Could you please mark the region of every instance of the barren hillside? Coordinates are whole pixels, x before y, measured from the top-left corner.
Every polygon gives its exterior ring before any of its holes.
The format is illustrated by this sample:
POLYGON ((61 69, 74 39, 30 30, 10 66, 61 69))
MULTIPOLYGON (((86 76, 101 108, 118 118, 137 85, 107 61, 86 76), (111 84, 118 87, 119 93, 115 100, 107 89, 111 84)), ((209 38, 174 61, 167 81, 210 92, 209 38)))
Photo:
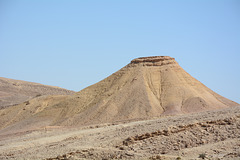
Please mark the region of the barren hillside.
MULTIPOLYGON (((171 160, 182 159, 198 159, 202 157, 209 159, 227 159, 236 160, 240 158, 240 105, 217 94, 198 81, 181 68, 174 58, 166 56, 158 56, 156 57, 146 57, 134 59, 127 65, 107 78, 72 95, 53 95, 35 96, 41 91, 41 94, 50 94, 49 90, 54 91, 55 94, 59 92, 42 85, 16 81, 2 82, 11 84, 6 85, 4 92, 18 90, 27 95, 35 97, 18 105, 0 109, 0 159, 69 159, 167 159, 171 160), (38 92, 28 92, 31 89, 38 92)), ((67 94, 72 92, 62 90, 67 94)))
POLYGON ((16 128, 27 129, 31 129, 46 126, 77 126, 93 124, 109 123, 121 121, 133 121, 168 115, 176 115, 225 108, 238 105, 238 104, 217 94, 198 81, 181 68, 174 58, 166 56, 159 56, 155 57, 145 57, 132 60, 131 63, 105 79, 73 95, 58 98, 54 97, 50 98, 52 103, 46 103, 50 97, 31 100, 27 103, 8 108, 0 111, 1 120, 0 121, 0 128, 4 128, 5 131, 12 130, 16 130, 16 128), (10 119, 14 116, 14 120, 10 119))
POLYGON ((69 95, 75 93, 72 91, 68 90, 58 87, 44 85, 37 83, 23 81, 11 79, 0 77, 0 109, 6 107, 22 103, 28 100, 38 96, 47 95, 69 95))

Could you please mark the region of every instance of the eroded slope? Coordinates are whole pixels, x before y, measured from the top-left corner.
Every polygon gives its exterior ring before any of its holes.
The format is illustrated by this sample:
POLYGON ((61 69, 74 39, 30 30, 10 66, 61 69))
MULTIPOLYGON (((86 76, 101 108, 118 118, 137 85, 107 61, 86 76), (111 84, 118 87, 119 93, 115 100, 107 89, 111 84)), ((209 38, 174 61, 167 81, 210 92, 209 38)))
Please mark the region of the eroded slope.
POLYGON ((11 79, 0 77, 0 109, 3 108, 14 105, 22 103, 35 97, 36 97, 44 95, 69 95, 75 93, 72 91, 68 90, 58 87, 44 85, 37 83, 23 81, 11 79))
MULTIPOLYGON (((166 56, 158 56, 154 57, 148 57, 138 58, 134 60, 129 64, 105 79, 73 95, 68 96, 62 101, 58 101, 36 113, 26 117, 23 122, 22 118, 18 124, 22 127, 30 128, 32 122, 37 122, 41 121, 45 124, 35 123, 35 127, 42 127, 43 125, 52 126, 79 126, 93 124, 110 123, 122 121, 134 121, 144 119, 149 119, 166 115, 176 115, 225 108, 238 105, 238 104, 219 95, 211 90, 194 78, 181 68, 174 58, 166 56)), ((2 113, 2 119, 0 125, 12 129, 16 128, 16 126, 6 125, 4 121, 8 121, 7 115, 15 111, 4 110, 2 113)), ((29 110, 24 110, 15 116, 23 116, 29 110)), ((44 103, 44 99, 37 102, 41 105, 44 103)), ((30 109, 32 104, 34 109, 34 103, 30 103, 29 107, 30 109)), ((24 108, 23 104, 22 106, 18 106, 18 108, 24 108)))

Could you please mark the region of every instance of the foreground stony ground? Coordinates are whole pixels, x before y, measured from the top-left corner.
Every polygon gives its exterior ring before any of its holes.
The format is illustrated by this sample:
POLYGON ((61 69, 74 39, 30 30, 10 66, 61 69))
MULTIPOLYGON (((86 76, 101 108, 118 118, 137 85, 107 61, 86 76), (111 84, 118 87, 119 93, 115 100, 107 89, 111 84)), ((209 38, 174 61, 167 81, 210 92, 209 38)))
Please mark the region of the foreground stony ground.
POLYGON ((111 124, 104 124, 79 128, 47 127, 38 130, 18 133, 12 131, 12 134, 0 132, 0 159, 44 159, 48 160, 59 159, 167 159, 171 160, 180 159, 199 159, 203 158, 212 160, 216 159, 240 159, 240 106, 216 111, 211 111, 188 115, 182 115, 171 117, 162 117, 149 120, 142 120, 140 121, 111 124))

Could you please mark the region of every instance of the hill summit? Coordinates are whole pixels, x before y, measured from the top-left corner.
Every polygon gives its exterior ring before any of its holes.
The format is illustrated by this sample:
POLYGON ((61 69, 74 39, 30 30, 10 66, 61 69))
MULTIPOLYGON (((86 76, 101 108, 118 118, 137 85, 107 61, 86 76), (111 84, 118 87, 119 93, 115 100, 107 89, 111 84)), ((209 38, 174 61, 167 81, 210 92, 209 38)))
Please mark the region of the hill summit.
MULTIPOLYGON (((219 95, 211 90, 194 78, 181 68, 174 58, 167 56, 155 56, 153 57, 143 57, 132 60, 129 64, 124 67, 103 80, 78 92, 73 95, 66 96, 60 100, 57 98, 52 97, 51 99, 51 103, 47 103, 50 99, 50 98, 43 99, 37 101, 33 99, 28 105, 24 104, 15 106, 14 112, 12 107, 8 110, 2 110, 2 116, 4 112, 9 114, 14 113, 11 117, 18 116, 25 117, 14 121, 16 125, 21 125, 42 121, 37 125, 46 125, 75 126, 102 123, 110 123, 118 121, 134 120, 143 119, 147 119, 164 115, 171 115, 184 114, 224 108, 238 105, 238 104, 230 100, 219 95), (31 114, 29 114, 29 110, 31 110, 31 114), (21 109, 25 107, 24 111, 21 109)), ((34 125, 36 128, 36 123, 34 125)))

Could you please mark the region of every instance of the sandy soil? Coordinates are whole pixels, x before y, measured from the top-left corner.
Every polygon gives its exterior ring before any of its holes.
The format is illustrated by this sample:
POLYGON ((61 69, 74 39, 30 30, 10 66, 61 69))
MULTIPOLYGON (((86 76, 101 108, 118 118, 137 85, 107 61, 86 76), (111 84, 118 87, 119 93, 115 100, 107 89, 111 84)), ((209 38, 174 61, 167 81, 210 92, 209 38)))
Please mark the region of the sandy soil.
POLYGON ((240 106, 230 108, 193 114, 173 116, 167 116, 148 120, 120 123, 107 123, 99 125, 85 126, 80 128, 72 127, 46 127, 38 130, 16 133, 8 133, 0 132, 0 159, 168 159, 172 160, 179 159, 199 159, 199 155, 205 156, 209 159, 229 159, 240 160, 240 106))

